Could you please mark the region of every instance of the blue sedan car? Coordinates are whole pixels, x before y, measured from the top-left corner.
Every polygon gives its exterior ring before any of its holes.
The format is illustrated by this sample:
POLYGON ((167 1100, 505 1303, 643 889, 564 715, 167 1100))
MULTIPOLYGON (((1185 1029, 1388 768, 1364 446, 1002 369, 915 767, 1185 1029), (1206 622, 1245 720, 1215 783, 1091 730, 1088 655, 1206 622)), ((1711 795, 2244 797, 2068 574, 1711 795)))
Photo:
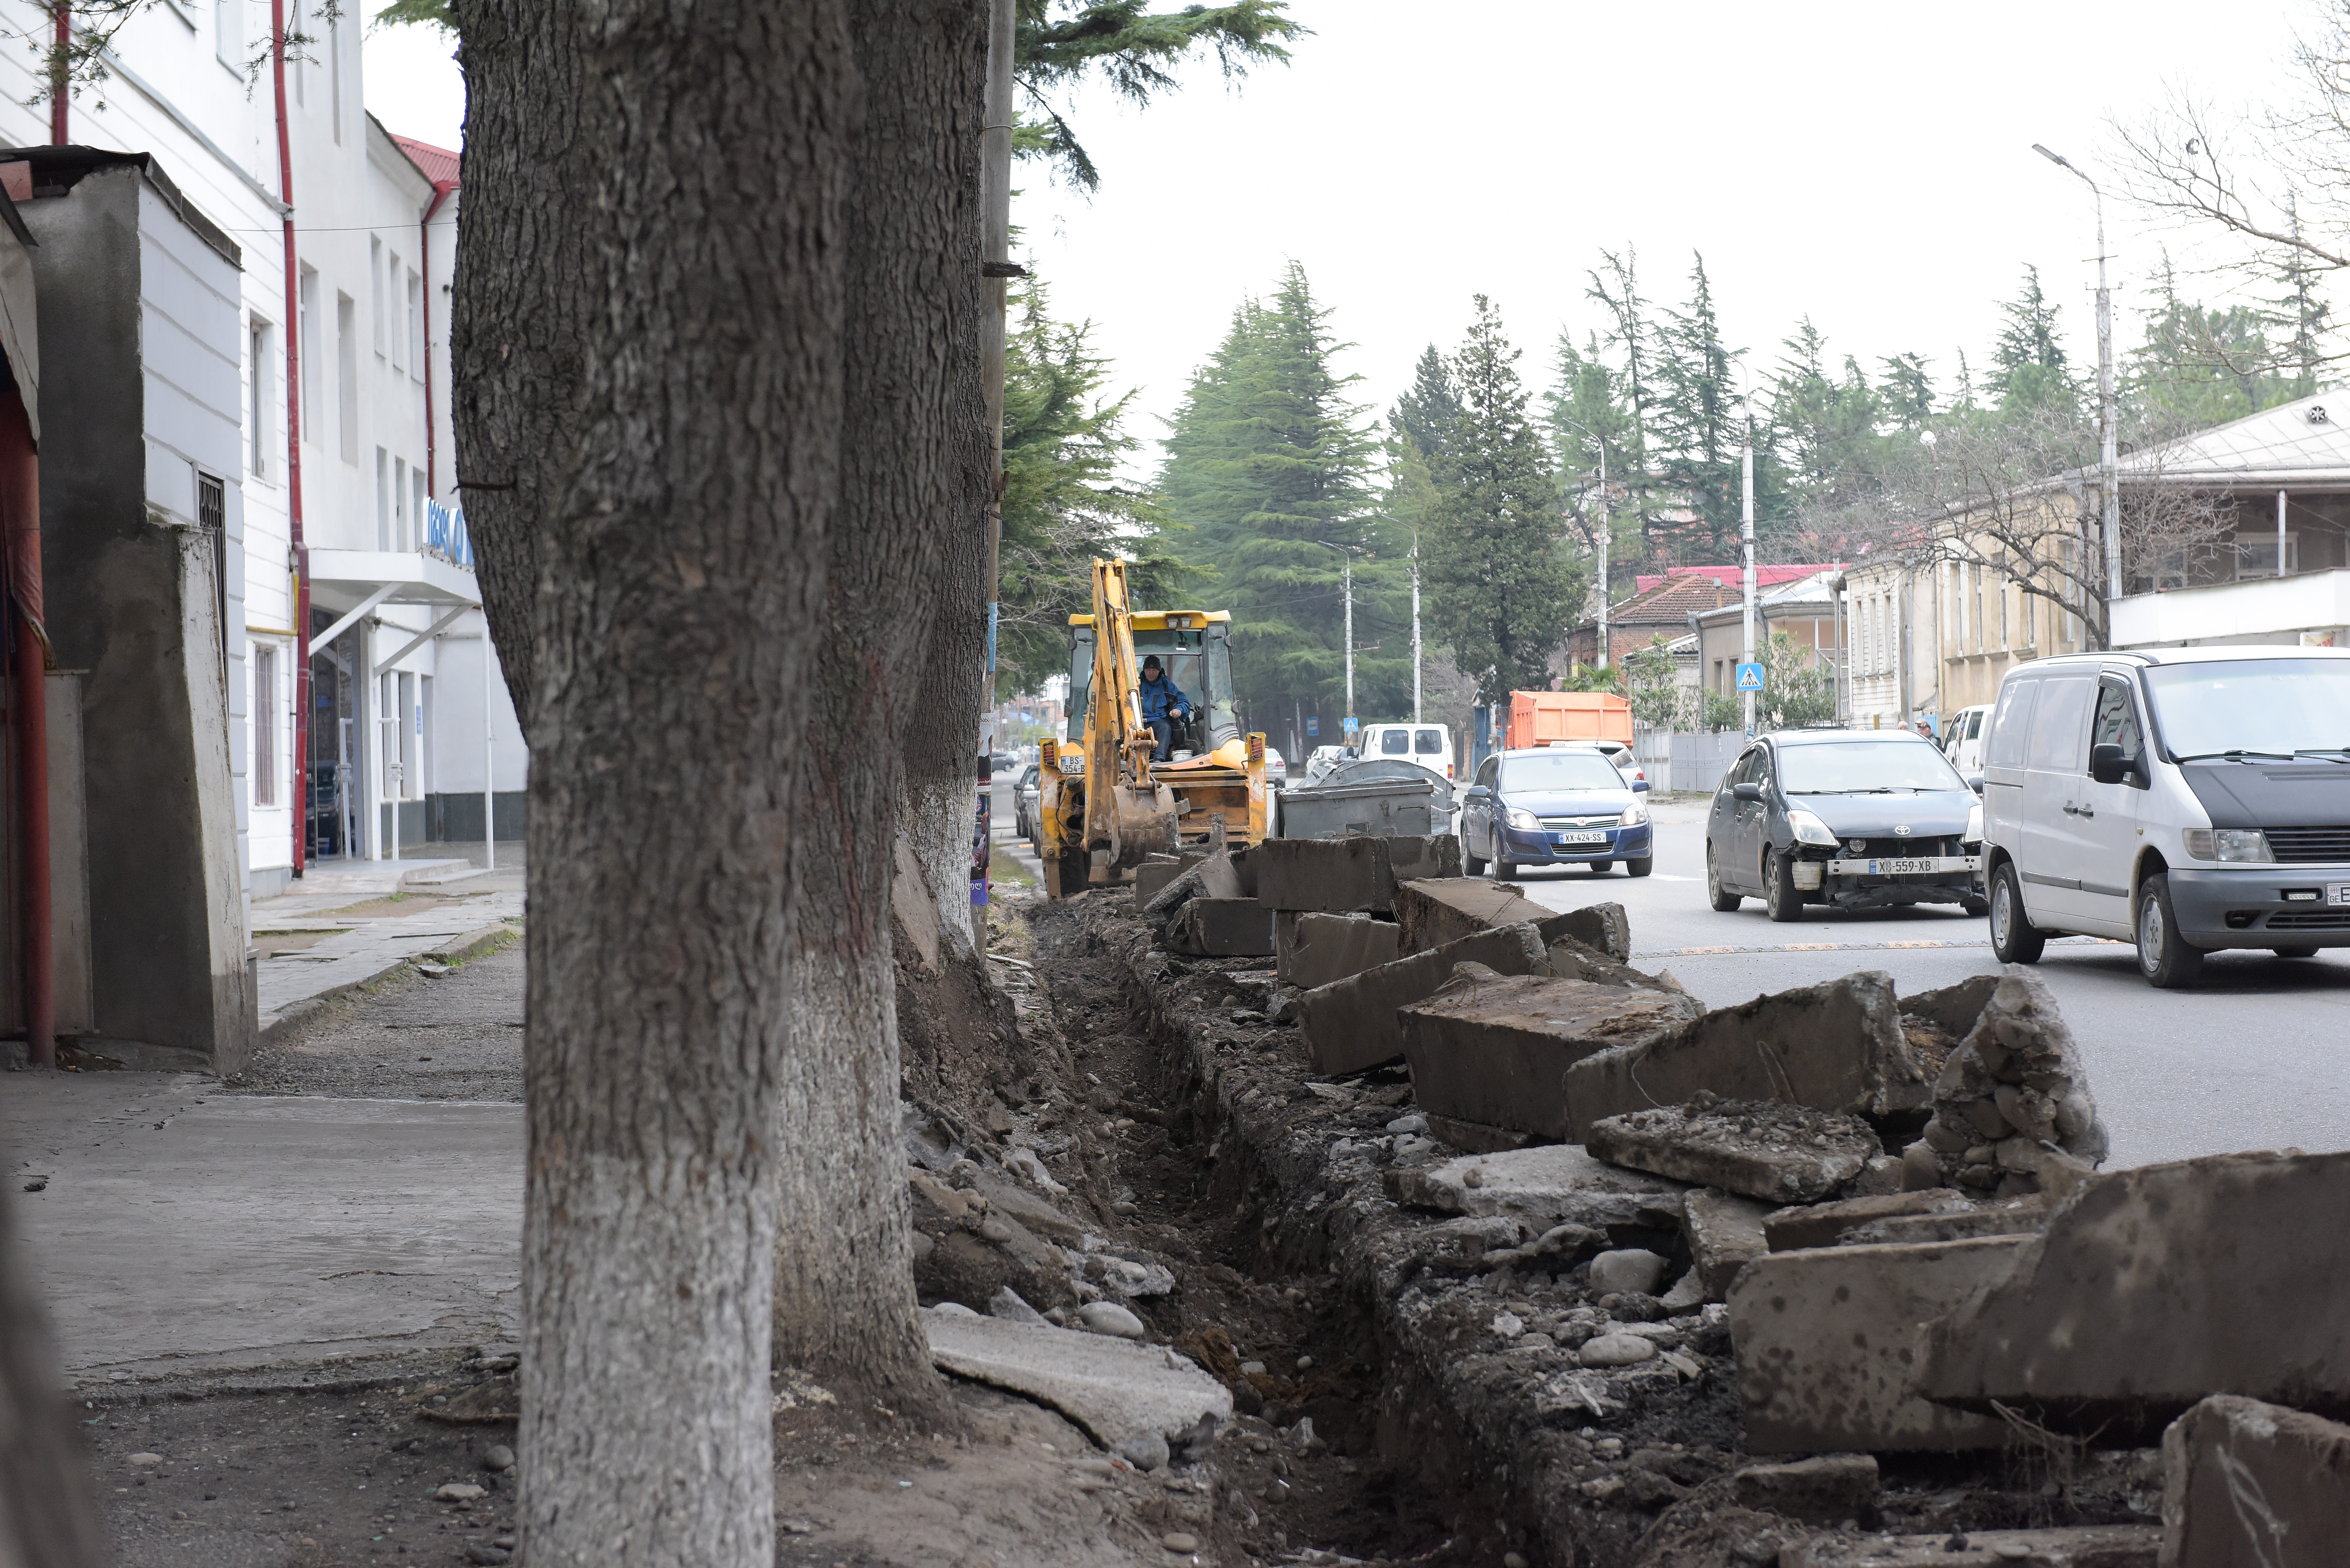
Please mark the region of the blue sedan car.
POLYGON ((1485 760, 1462 798, 1461 835, 1464 858, 1470 874, 1482 874, 1489 861, 1500 879, 1515 879, 1523 867, 1584 865, 1601 874, 1621 860, 1630 877, 1648 877, 1653 867, 1652 828, 1646 806, 1617 767, 1596 752, 1531 749, 1503 752, 1485 760))

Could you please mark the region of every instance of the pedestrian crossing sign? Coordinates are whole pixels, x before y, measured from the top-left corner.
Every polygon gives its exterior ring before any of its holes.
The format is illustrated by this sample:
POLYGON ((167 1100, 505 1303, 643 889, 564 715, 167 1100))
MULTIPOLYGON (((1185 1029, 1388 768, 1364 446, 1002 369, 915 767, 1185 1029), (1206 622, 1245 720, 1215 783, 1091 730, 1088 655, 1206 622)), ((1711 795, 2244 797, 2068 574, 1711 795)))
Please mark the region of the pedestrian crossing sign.
POLYGON ((1759 662, 1742 662, 1736 666, 1736 690, 1741 692, 1759 692, 1763 690, 1762 667, 1759 662))

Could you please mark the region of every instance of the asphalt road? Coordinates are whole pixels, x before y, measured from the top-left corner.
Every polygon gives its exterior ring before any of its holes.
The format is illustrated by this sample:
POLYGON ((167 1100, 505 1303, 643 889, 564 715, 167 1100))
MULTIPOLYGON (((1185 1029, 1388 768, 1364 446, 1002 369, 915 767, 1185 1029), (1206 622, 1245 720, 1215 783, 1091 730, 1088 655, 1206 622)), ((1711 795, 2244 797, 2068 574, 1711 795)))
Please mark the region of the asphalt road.
MULTIPOLYGON (((2091 1085, 2113 1139, 2112 1165, 2135 1165, 2241 1149, 2293 1147, 2314 1152, 2350 1148, 2350 950, 2331 950, 2300 961, 2253 952, 2212 954, 2194 992, 2158 992, 2138 978, 2129 946, 2071 937, 2051 942, 2038 970, 2059 1001, 2087 1060, 2091 1085)), ((1985 921, 1943 905, 1859 915, 1812 908, 1799 923, 1773 925, 1756 898, 1729 915, 1710 909, 1703 882, 1703 804, 1659 804, 1655 871, 1644 880, 1580 869, 1523 872, 1519 887, 1533 900, 1560 910, 1606 899, 1623 903, 1631 917, 1636 964, 1670 971, 1693 994, 1716 1006, 1867 968, 1889 971, 1899 992, 1928 990, 1996 968, 1985 921)), ((1008 775, 996 793, 995 825, 999 843, 1011 837, 1008 775)))
MULTIPOLYGON (((2313 1152, 2350 1148, 2350 949, 2295 961, 2254 952, 2213 954, 2195 992, 2158 992, 2137 977, 2132 948, 2078 937, 2051 942, 2039 967, 2085 1054, 2092 1089, 2113 1139, 2112 1165, 2134 1165, 2241 1149, 2295 1147, 2313 1152)), ((1669 970, 1694 995, 1715 1006, 1866 968, 1889 971, 1899 992, 1929 989, 1996 968, 1985 921, 1943 905, 1856 915, 1813 907, 1802 921, 1776 926, 1752 898, 1735 913, 1713 912, 1704 892, 1702 803, 1658 805, 1655 872, 1645 880, 1575 869, 1523 872, 1521 889, 1534 901, 1562 909, 1607 899, 1623 903, 1630 916, 1636 964, 1669 970)))

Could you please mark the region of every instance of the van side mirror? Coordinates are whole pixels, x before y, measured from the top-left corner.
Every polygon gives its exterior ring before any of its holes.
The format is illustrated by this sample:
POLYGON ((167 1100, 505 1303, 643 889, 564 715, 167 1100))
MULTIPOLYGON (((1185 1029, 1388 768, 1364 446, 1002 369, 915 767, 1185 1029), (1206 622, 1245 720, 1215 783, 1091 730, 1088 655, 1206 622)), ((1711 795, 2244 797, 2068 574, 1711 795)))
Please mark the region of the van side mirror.
POLYGON ((2095 744, 2091 749, 2089 772, 2093 780, 2101 784, 2114 784, 2126 783, 2136 772, 2136 760, 2126 755, 2119 744, 2107 742, 2095 744))
POLYGON ((1741 782, 1733 784, 1731 793, 1736 800, 1742 802, 1760 802, 1762 797, 1761 784, 1753 782, 1741 782))

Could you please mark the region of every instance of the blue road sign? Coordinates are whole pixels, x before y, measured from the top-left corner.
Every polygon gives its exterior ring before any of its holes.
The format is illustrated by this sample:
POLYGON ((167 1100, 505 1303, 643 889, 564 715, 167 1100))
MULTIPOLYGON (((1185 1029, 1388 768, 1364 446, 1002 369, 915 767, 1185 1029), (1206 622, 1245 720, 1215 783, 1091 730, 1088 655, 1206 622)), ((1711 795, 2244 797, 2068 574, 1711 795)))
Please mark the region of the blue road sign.
POLYGON ((1347 716, 1341 721, 1344 732, 1350 734, 1356 732, 1358 728, 1358 721, 1354 716, 1347 716))
POLYGON ((1305 718, 1305 732, 1310 737, 1318 737, 1318 717, 1309 717, 1305 718))
POLYGON ((1754 691, 1759 692, 1763 690, 1762 667, 1759 662, 1738 664, 1736 668, 1736 690, 1742 692, 1754 691))

